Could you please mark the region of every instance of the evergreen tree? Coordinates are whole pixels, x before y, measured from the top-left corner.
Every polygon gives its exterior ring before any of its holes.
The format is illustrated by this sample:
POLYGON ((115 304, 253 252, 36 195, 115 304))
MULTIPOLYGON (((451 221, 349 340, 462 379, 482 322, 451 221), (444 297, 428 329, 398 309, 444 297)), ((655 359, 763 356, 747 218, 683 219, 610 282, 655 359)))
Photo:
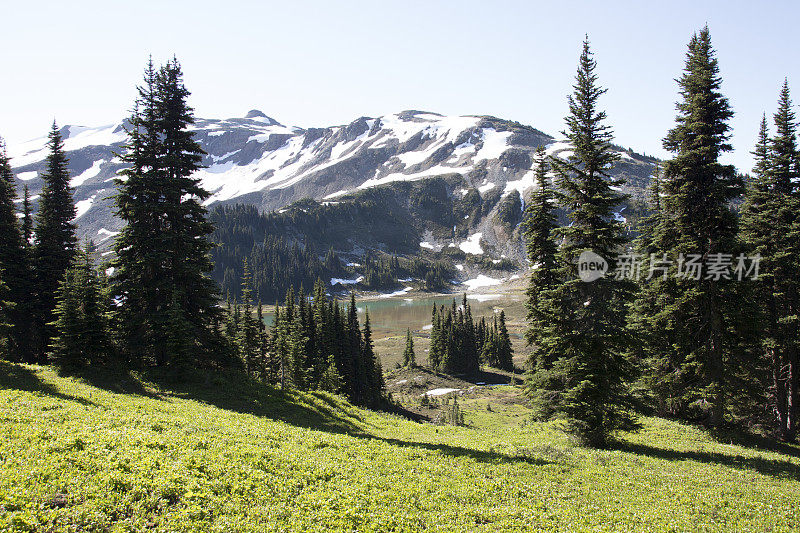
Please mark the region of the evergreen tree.
POLYGON ((0 342, 6 347, 5 356, 14 360, 30 361, 30 324, 31 320, 29 303, 31 290, 27 247, 20 229, 14 203, 16 197, 15 182, 4 142, 0 138, 0 270, 3 274, 3 280, 6 292, 2 297, 6 302, 6 316, 7 326, 0 337, 0 342), (13 309, 7 306, 13 302, 13 309))
POLYGON ((180 359, 168 351, 168 346, 197 360, 212 343, 213 323, 216 313, 216 287, 207 275, 212 269, 209 256, 211 246, 208 237, 212 230, 201 202, 209 196, 193 175, 200 167, 203 152, 193 137, 191 127, 194 122, 193 109, 186 104, 189 93, 183 85, 181 66, 174 58, 157 71, 150 61, 130 122, 129 141, 122 159, 128 165, 118 183, 117 215, 127 223, 117 239, 114 282, 122 303, 120 320, 128 353, 135 358, 144 353, 157 365, 175 363, 180 359))
POLYGON ((654 246, 654 242, 656 229, 659 226, 661 213, 661 172, 659 163, 656 163, 653 175, 652 174, 649 189, 648 207, 651 209, 651 214, 643 218, 640 223, 638 228, 640 235, 635 244, 636 253, 648 257, 657 251, 654 246))
POLYGON ((259 327, 260 321, 253 317, 253 311, 251 303, 252 299, 252 278, 245 258, 244 273, 242 281, 242 297, 243 303, 241 307, 241 316, 239 325, 236 333, 235 342, 239 358, 244 366, 246 372, 252 375, 256 374, 261 351, 261 345, 259 331, 259 327))
POLYGON ((29 250, 33 235, 33 219, 29 188, 27 184, 24 185, 23 202, 22 233, 24 246, 29 250))
POLYGON ((506 324, 505 315, 504 310, 501 310, 499 315, 498 328, 498 340, 496 360, 497 360, 497 367, 503 370, 510 371, 514 371, 513 356, 513 350, 510 341, 509 333, 506 324))
POLYGON ((342 374, 345 378, 347 385, 347 394, 353 403, 360 403, 363 392, 362 387, 363 379, 361 379, 364 370, 361 364, 361 354, 362 339, 358 321, 357 310, 355 299, 355 293, 351 292, 347 315, 346 336, 347 345, 344 351, 345 368, 342 374))
POLYGON ((442 356, 439 349, 440 343, 440 324, 438 323, 439 317, 438 310, 435 302, 432 306, 431 323, 430 344, 428 360, 431 368, 436 369, 440 367, 442 356))
POLYGON ((33 251, 33 268, 36 286, 35 323, 34 351, 39 361, 44 361, 46 348, 52 334, 52 327, 48 325, 54 320, 53 312, 56 304, 55 295, 61 281, 72 263, 77 243, 74 220, 76 213, 72 192, 68 167, 68 160, 64 152, 64 145, 59 128, 54 121, 47 144, 49 151, 46 162, 46 170, 41 176, 44 182, 36 218, 36 241, 33 251))
POLYGON ((101 364, 105 362, 110 353, 111 344, 108 335, 106 316, 108 307, 103 294, 100 277, 92 262, 91 256, 88 249, 77 251, 71 266, 64 275, 56 295, 55 319, 52 324, 55 332, 50 344, 50 354, 57 364, 65 368, 75 369, 88 364, 101 364))
POLYGON ((796 135, 797 126, 790 96, 788 82, 784 82, 779 98, 778 109, 774 116, 776 135, 770 140, 765 116, 762 121, 757 144, 753 153, 755 160, 754 177, 750 180, 742 210, 742 233, 751 253, 761 256, 760 281, 754 288, 757 304, 763 311, 761 318, 762 327, 760 351, 771 369, 771 403, 777 419, 777 432, 783 440, 792 441, 796 439, 800 378, 800 364, 798 351, 800 347, 800 290, 796 275, 800 267, 800 187, 800 173, 796 135))
POLYGON ((407 333, 405 349, 403 355, 403 366, 408 368, 412 368, 416 366, 416 361, 414 349, 413 339, 409 327, 407 333))
POLYGON ((332 355, 328 358, 326 367, 319 381, 319 388, 322 390, 334 393, 340 392, 343 384, 342 378, 337 369, 334 357, 332 355))
POLYGON ((676 124, 664 138, 664 147, 675 156, 665 164, 661 186, 663 192, 662 207, 652 246, 656 252, 655 261, 671 261, 666 275, 653 277, 642 289, 640 298, 649 304, 644 306, 646 314, 639 320, 643 351, 648 358, 647 382, 654 395, 659 412, 701 420, 711 426, 721 426, 726 412, 733 379, 738 371, 730 358, 741 351, 742 315, 742 294, 734 281, 688 268, 692 262, 735 257, 740 248, 736 238, 736 218, 728 203, 740 194, 742 183, 733 166, 720 164, 718 156, 731 150, 729 120, 733 115, 727 99, 720 93, 721 77, 707 27, 692 37, 687 52, 685 70, 678 82, 682 99, 677 104, 676 124))
POLYGON ((361 388, 362 394, 361 403, 370 407, 378 407, 382 399, 384 387, 382 368, 379 359, 374 351, 369 313, 367 309, 365 314, 365 318, 362 335, 362 346, 359 365, 362 370, 360 374, 361 388))
POLYGON ((531 376, 528 388, 541 415, 565 418, 570 430, 584 443, 599 447, 605 446, 612 432, 632 426, 631 405, 628 384, 630 369, 624 354, 628 344, 626 329, 626 305, 632 292, 628 283, 609 276, 590 282, 581 281, 578 275, 578 259, 583 252, 591 251, 607 260, 613 272, 616 266, 616 257, 625 245, 623 229, 613 216, 614 209, 625 198, 614 190, 622 183, 608 174, 617 157, 611 146, 612 135, 609 126, 605 125, 606 113, 597 109, 598 99, 606 91, 597 85, 596 66, 587 40, 583 44, 573 95, 568 98, 570 113, 566 119, 568 129, 566 136, 575 151, 567 160, 552 158, 551 163, 556 173, 560 190, 559 200, 570 216, 571 225, 558 229, 563 242, 559 250, 559 284, 548 292, 542 308, 543 324, 538 339, 552 364, 550 368, 540 368, 531 376))
POLYGON ((310 305, 305 296, 298 299, 293 290, 288 291, 284 307, 276 308, 272 333, 264 343, 268 348, 267 359, 272 361, 265 363, 264 375, 269 383, 279 380, 274 369, 281 369, 280 381, 283 387, 290 387, 302 390, 325 390, 330 392, 346 394, 352 403, 369 407, 377 407, 381 404, 385 387, 381 366, 373 345, 371 326, 367 315, 363 330, 359 326, 354 294, 347 310, 333 299, 326 297, 323 283, 317 282, 310 305))
POLYGON ((542 302, 546 292, 553 289, 557 283, 556 245, 553 239, 557 225, 554 202, 554 194, 548 182, 547 176, 548 168, 544 148, 540 147, 536 153, 534 182, 536 187, 525 209, 524 234, 528 258, 532 267, 531 277, 526 292, 527 299, 526 303, 528 326, 525 333, 527 343, 533 347, 527 365, 531 372, 538 367, 549 368, 552 363, 545 355, 544 346, 537 339, 543 328, 543 323, 546 319, 542 302))
POLYGON ((10 359, 12 354, 10 344, 11 344, 10 335, 12 326, 8 317, 9 312, 13 310, 14 304, 8 300, 9 291, 3 279, 3 272, 0 270, 0 359, 10 359))
POLYGON ((436 370, 455 375, 473 375, 478 372, 481 358, 481 346, 477 344, 478 336, 469 305, 464 294, 461 308, 457 308, 454 298, 449 309, 442 306, 438 308, 434 305, 432 315, 431 342, 429 352, 429 362, 431 367, 436 370))
POLYGON ((288 369, 287 380, 290 387, 303 390, 306 387, 308 374, 305 357, 308 338, 303 335, 304 330, 300 313, 294 314, 294 320, 291 324, 291 328, 288 341, 288 369))

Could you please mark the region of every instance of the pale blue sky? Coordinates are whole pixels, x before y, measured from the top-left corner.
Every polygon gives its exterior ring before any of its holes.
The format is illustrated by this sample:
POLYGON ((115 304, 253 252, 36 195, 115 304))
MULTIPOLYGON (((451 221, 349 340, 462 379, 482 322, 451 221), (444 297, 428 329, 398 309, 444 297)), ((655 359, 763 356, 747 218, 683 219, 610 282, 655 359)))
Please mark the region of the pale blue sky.
POLYGON ((4 5, 0 38, 3 77, 0 83, 0 134, 12 144, 43 135, 54 117, 62 124, 100 125, 118 121, 130 107, 149 53, 159 62, 175 53, 182 63, 197 116, 218 118, 242 115, 254 107, 287 125, 322 126, 346 123, 362 115, 375 116, 407 109, 422 109, 447 114, 489 114, 516 120, 556 135, 561 129, 583 35, 588 32, 596 56, 600 81, 609 90, 601 104, 607 111, 619 144, 662 157, 661 139, 673 122, 677 91, 674 79, 680 74, 689 37, 707 22, 718 54, 724 86, 736 115, 733 121, 735 154, 729 159, 746 171, 751 167, 751 151, 762 111, 772 114, 783 77, 800 85, 796 31, 800 13, 797 2, 707 1, 627 2, 531 1, 295 1, 267 2, 221 1, 161 2, 81 1, 69 2, 18 2, 4 5))

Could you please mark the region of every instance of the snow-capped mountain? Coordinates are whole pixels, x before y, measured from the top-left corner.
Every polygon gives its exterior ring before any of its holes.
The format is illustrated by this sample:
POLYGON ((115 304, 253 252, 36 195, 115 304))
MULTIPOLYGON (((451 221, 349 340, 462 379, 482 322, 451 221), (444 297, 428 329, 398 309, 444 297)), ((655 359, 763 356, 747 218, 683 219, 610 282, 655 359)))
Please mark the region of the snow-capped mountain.
MULTIPOLYGON (((504 196, 523 193, 533 185, 532 154, 538 146, 545 145, 550 154, 567 155, 569 146, 534 128, 511 121, 482 116, 445 116, 430 112, 408 111, 376 118, 361 117, 344 126, 306 129, 283 125, 259 111, 250 111, 245 117, 225 119, 197 119, 194 126, 196 138, 207 153, 203 163, 206 167, 199 172, 202 184, 212 194, 206 204, 237 203, 253 204, 264 210, 276 210, 303 198, 331 201, 357 191, 399 181, 414 181, 437 176, 460 177, 452 193, 464 195, 468 189, 476 189, 482 196, 488 194, 504 196)), ((76 220, 81 238, 93 240, 103 248, 122 224, 113 214, 114 178, 122 167, 118 155, 127 139, 123 123, 99 127, 66 126, 62 129, 78 212, 76 220)), ((20 187, 28 185, 35 203, 42 184, 37 174, 45 167, 46 137, 8 148, 20 187)), ((627 192, 638 198, 651 173, 653 160, 621 149, 622 158, 615 171, 628 179, 627 192)), ((479 249, 480 236, 472 246, 479 249)))

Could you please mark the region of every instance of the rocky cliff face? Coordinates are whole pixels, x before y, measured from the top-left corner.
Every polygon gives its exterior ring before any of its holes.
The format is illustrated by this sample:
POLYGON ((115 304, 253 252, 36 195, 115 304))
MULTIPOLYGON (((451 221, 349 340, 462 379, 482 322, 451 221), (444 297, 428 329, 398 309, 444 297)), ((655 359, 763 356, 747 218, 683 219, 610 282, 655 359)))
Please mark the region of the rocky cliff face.
MULTIPOLYGON (((408 190, 449 197, 462 220, 448 229, 454 213, 442 218, 441 202, 432 202, 426 211, 424 198, 420 198, 413 213, 422 249, 458 247, 468 253, 522 258, 519 224, 526 194, 533 185, 532 154, 542 144, 551 155, 567 156, 570 147, 537 129, 514 122, 486 116, 444 116, 430 112, 408 111, 377 118, 361 117, 344 126, 305 129, 283 125, 256 110, 239 119, 197 119, 195 126, 196 138, 207 153, 200 176, 203 186, 213 194, 206 203, 210 206, 235 203, 253 204, 263 211, 279 210, 305 197, 324 203, 347 202, 361 190, 386 187, 399 182, 429 183, 429 178, 441 177, 436 188, 411 186, 408 190), (443 230, 446 217, 448 230, 443 230)), ((81 239, 92 239, 105 250, 122 223, 113 216, 114 178, 122 167, 118 156, 126 139, 123 123, 95 128, 64 126, 63 131, 78 211, 77 220, 81 239)), ((43 185, 37 174, 45 168, 45 138, 41 138, 9 149, 20 190, 27 183, 35 200, 43 185)), ((635 201, 642 198, 655 160, 620 148, 621 159, 612 173, 624 176, 629 181, 623 190, 635 201)), ((358 236, 353 236, 353 248, 358 248, 358 236)))

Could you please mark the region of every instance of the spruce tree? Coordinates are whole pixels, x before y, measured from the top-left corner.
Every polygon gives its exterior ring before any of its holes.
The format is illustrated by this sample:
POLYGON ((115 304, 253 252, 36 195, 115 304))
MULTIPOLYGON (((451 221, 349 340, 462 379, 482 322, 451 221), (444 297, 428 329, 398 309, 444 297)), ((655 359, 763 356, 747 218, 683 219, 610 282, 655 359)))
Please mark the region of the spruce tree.
POLYGON ((367 310, 365 314, 365 318, 362 335, 362 347, 360 357, 360 363, 361 373, 359 377, 361 384, 362 395, 360 403, 372 407, 378 407, 381 401, 384 387, 384 383, 380 361, 374 350, 369 312, 367 310))
POLYGON ((363 393, 362 381, 363 371, 360 354, 362 343, 361 330, 360 332, 357 312, 357 308, 355 300, 355 293, 351 292, 350 301, 348 308, 345 336, 346 345, 344 348, 344 368, 342 374, 347 384, 347 396, 355 403, 360 403, 363 393))
POLYGON ((716 427, 723 423, 732 384, 737 370, 731 359, 740 349, 741 315, 741 287, 736 287, 734 280, 712 276, 686 267, 693 260, 705 261, 715 257, 721 261, 736 256, 738 250, 736 219, 729 203, 741 193, 742 182, 733 166, 720 164, 719 156, 731 150, 729 121, 733 114, 727 99, 720 92, 721 78, 707 26, 693 37, 689 43, 684 73, 678 81, 681 99, 677 104, 676 123, 664 139, 664 147, 675 156, 665 163, 661 184, 663 196, 661 210, 652 245, 657 261, 668 260, 669 271, 650 280, 641 290, 639 298, 651 304, 643 306, 648 313, 638 321, 643 350, 648 359, 647 382, 653 393, 659 413, 692 418, 716 427))
POLYGON ((23 243, 27 250, 29 249, 33 236, 33 219, 29 188, 27 184, 24 185, 23 200, 23 208, 22 227, 23 243))
POLYGON ((544 149, 540 147, 536 152, 535 161, 536 168, 534 178, 535 189, 525 209, 524 226, 524 235, 528 257, 532 270, 526 293, 526 302, 528 326, 525 333, 526 342, 533 347, 527 365, 529 371, 533 371, 538 367, 549 368, 552 362, 545 354, 543 344, 539 342, 538 337, 543 330, 544 310, 542 303, 547 291, 553 289, 558 282, 556 257, 557 249, 554 239, 554 233, 557 226, 557 218, 555 213, 554 194, 547 180, 548 166, 544 149))
POLYGON ((306 364, 306 347, 308 340, 304 335, 304 330, 300 313, 295 313, 293 321, 290 324, 290 332, 288 340, 288 369, 287 380, 289 385, 293 388, 302 390, 306 388, 307 382, 308 370, 306 364))
POLYGON ((511 345, 509 333, 507 328, 504 310, 501 310, 499 315, 498 328, 498 342, 496 359, 497 361, 497 367, 503 370, 510 371, 514 371, 513 356, 513 350, 511 345))
POLYGON ((792 441, 796 439, 800 377, 800 362, 798 358, 800 347, 800 290, 796 275, 800 267, 800 208, 799 187, 800 173, 796 135, 797 127, 788 85, 785 80, 780 93, 777 111, 774 116, 776 134, 770 140, 765 116, 762 121, 754 153, 755 164, 742 209, 742 233, 751 254, 758 254, 761 258, 759 283, 753 286, 757 304, 762 309, 761 320, 760 350, 771 371, 771 402, 776 418, 777 433, 783 440, 792 441))
POLYGON ((168 345, 194 359, 180 364, 196 362, 212 344, 213 323, 216 312, 216 286, 207 275, 212 269, 209 257, 211 246, 208 238, 212 230, 201 202, 210 195, 193 175, 200 167, 203 152, 193 137, 191 127, 194 122, 193 109, 186 104, 189 93, 183 84, 181 66, 174 58, 157 71, 150 62, 130 120, 129 139, 122 160, 128 165, 118 183, 117 214, 127 224, 117 239, 114 284, 122 302, 120 322, 127 351, 134 358, 144 357, 158 366, 181 361, 167 350, 168 345))
POLYGON ((245 258, 243 271, 241 292, 242 296, 241 317, 235 341, 239 357, 247 373, 255 375, 256 369, 258 365, 257 361, 261 351, 259 332, 259 321, 253 317, 252 303, 252 276, 246 259, 245 258))
POLYGON ((328 359, 325 369, 319 381, 319 388, 322 390, 333 393, 339 393, 343 384, 342 378, 338 371, 334 357, 331 355, 328 359))
POLYGON ((407 333, 405 349, 403 355, 403 366, 407 368, 412 368, 416 366, 416 361, 414 349, 413 339, 409 327, 407 333))
POLYGON ((50 356, 62 367, 74 370, 87 364, 103 364, 110 354, 111 347, 106 318, 108 306, 104 298, 100 277, 94 266, 88 249, 77 251, 71 266, 64 275, 56 295, 55 319, 52 323, 54 334, 50 343, 50 356))
POLYGON ((16 198, 15 180, 6 151, 4 141, 0 138, 0 267, 6 292, 2 297, 6 302, 6 313, 7 326, 0 340, 6 347, 5 357, 18 361, 31 361, 30 346, 30 302, 31 292, 29 264, 26 244, 20 229, 14 202, 16 198), (7 305, 13 303, 13 308, 7 305))
POLYGON ((55 294, 65 273, 72 263, 77 243, 74 220, 76 213, 72 192, 68 167, 68 160, 64 152, 64 145, 59 128, 54 121, 47 144, 49 151, 46 161, 46 170, 41 176, 44 182, 36 218, 36 240, 33 252, 33 268, 36 287, 34 350, 39 361, 45 361, 45 351, 52 334, 52 327, 48 325, 52 322, 55 305, 55 294))
POLYGON ((567 129, 566 136, 574 152, 567 160, 552 158, 551 163, 557 175, 560 203, 568 213, 571 223, 557 232, 563 241, 558 253, 558 285, 548 292, 542 310, 543 326, 537 340, 552 360, 551 368, 539 368, 530 378, 528 386, 541 415, 565 419, 569 430, 582 442, 599 447, 607 445, 609 437, 615 430, 632 427, 631 400, 628 385, 630 370, 624 354, 629 342, 626 327, 626 306, 631 294, 630 283, 607 276, 588 283, 583 281, 578 276, 578 259, 583 252, 591 251, 608 261, 612 273, 616 266, 616 257, 626 244, 622 226, 613 217, 614 210, 625 198, 614 190, 622 183, 608 172, 618 158, 611 146, 612 134, 605 122, 606 114, 598 109, 598 99, 606 91, 597 85, 596 66, 587 40, 583 44, 573 95, 568 98, 570 114, 566 117, 567 129))

